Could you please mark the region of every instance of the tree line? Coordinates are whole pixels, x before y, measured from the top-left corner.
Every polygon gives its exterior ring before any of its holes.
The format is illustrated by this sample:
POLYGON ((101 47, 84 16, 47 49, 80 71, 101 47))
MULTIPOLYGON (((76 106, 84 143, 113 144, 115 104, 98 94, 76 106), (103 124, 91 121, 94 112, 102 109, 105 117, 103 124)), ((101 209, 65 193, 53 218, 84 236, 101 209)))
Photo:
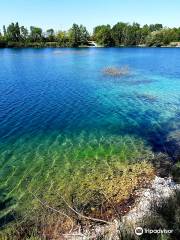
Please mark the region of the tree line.
POLYGON ((121 46, 137 46, 141 45, 152 46, 158 46, 169 45, 169 44, 174 42, 174 45, 175 43, 180 41, 180 27, 178 28, 167 28, 162 26, 164 25, 160 24, 155 24, 147 25, 147 24, 141 27, 140 24, 136 23, 131 24, 120 22, 111 27, 110 25, 103 25, 95 27, 94 31, 93 36, 97 43, 99 43, 99 44, 107 47, 112 46, 120 47, 121 46))
POLYGON ((33 26, 31 26, 29 30, 23 26, 19 26, 19 25, 18 21, 17 23, 11 23, 8 27, 4 26, 3 27, 3 33, 0 32, 0 47, 77 47, 82 46, 87 44, 90 38, 90 35, 87 30, 85 26, 81 25, 73 24, 73 26, 67 31, 61 31, 55 32, 54 29, 49 29, 45 32, 43 32, 42 28, 33 26))
POLYGON ((160 24, 154 24, 141 26, 140 24, 136 23, 131 24, 122 22, 119 22, 112 27, 109 25, 101 25, 94 28, 93 34, 90 35, 85 26, 81 25, 75 24, 67 31, 59 31, 55 32, 54 29, 49 29, 45 32, 39 27, 31 26, 29 30, 23 26, 20 26, 18 22, 16 23, 12 23, 8 26, 3 26, 3 30, 0 34, 0 47, 73 47, 86 46, 90 44, 90 40, 95 42, 100 45, 106 47, 134 46, 144 45, 149 46, 160 46, 172 44, 176 45, 177 42, 180 42, 180 28, 167 28, 160 24))

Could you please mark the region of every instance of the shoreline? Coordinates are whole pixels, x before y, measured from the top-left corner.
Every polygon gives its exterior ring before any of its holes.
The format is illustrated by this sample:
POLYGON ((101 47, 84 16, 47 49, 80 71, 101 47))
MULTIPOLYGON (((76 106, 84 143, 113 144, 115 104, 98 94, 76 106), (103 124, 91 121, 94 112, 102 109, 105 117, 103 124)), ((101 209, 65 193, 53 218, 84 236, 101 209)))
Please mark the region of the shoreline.
POLYGON ((133 205, 128 207, 131 209, 125 214, 123 215, 121 219, 115 219, 108 224, 93 224, 89 227, 85 228, 83 231, 79 228, 72 232, 64 234, 64 239, 69 240, 93 239, 98 239, 103 237, 106 239, 112 239, 119 240, 119 237, 124 235, 128 229, 130 237, 135 237, 135 229, 140 226, 145 229, 148 229, 149 225, 148 220, 153 219, 153 215, 157 213, 159 209, 163 209, 164 205, 170 200, 175 200, 177 196, 178 192, 180 192, 180 184, 174 182, 171 177, 167 178, 163 178, 156 176, 152 181, 150 186, 143 188, 137 190, 137 196, 133 205))
POLYGON ((59 46, 55 47, 54 45, 54 47, 48 46, 30 46, 14 47, 0 47, 0 49, 84 49, 82 48, 89 49, 96 49, 100 48, 105 49, 120 48, 118 49, 129 48, 150 48, 148 49, 153 48, 176 48, 174 49, 180 48, 180 46, 140 46, 136 45, 138 46, 116 46, 112 47, 96 46, 87 46, 71 47, 63 47, 59 46))

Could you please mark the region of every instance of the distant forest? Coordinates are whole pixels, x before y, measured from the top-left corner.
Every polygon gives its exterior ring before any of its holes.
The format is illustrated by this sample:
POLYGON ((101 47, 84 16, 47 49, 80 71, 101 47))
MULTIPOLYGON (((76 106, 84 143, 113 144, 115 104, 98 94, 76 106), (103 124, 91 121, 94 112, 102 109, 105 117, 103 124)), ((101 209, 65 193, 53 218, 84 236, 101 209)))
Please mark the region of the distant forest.
POLYGON ((94 28, 93 34, 90 34, 87 30, 85 26, 81 25, 74 24, 68 31, 57 31, 56 33, 54 29, 49 29, 45 32, 39 27, 31 26, 29 30, 25 26, 21 26, 17 23, 12 23, 8 26, 3 26, 3 30, 0 34, 0 48, 9 47, 78 47, 91 45, 91 41, 95 41, 99 45, 105 47, 137 46, 155 46, 157 47, 170 45, 171 46, 176 46, 180 40, 180 28, 169 28, 165 27, 161 24, 154 24, 141 26, 140 24, 136 23, 131 24, 122 22, 117 23, 112 27, 109 25, 101 25, 94 28))

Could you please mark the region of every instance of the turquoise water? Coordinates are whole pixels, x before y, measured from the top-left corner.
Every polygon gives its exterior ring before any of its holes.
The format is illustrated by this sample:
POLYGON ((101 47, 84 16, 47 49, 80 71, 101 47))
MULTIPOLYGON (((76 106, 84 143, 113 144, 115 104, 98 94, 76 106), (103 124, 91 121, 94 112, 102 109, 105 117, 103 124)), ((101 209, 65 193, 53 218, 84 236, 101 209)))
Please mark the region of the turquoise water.
MULTIPOLYGON (((180 116, 180 49, 137 48, 111 49, 0 49, 0 179, 1 203, 7 202, 1 212, 0 219, 2 219, 9 210, 10 202, 13 198, 12 208, 18 208, 27 197, 27 190, 38 192, 42 191, 53 194, 57 190, 67 188, 74 175, 81 171, 80 176, 86 175, 89 169, 95 168, 100 172, 106 165, 108 160, 118 156, 121 163, 130 162, 138 158, 145 158, 159 152, 165 153, 174 159, 177 157, 179 144, 180 116), (102 73, 106 67, 122 67, 127 65, 130 73, 125 76, 117 77, 107 76, 102 73)), ((76 178, 77 185, 80 179, 76 178)))

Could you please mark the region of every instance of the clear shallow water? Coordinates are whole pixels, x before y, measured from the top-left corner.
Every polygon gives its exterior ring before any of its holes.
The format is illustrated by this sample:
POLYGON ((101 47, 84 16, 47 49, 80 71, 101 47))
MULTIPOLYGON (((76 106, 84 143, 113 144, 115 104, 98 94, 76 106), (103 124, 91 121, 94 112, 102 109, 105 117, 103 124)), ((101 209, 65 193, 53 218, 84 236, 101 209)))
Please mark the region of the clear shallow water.
MULTIPOLYGON (((29 189, 37 192, 41 190, 52 193, 54 188, 61 189, 68 183, 73 180, 73 171, 77 172, 83 169, 85 175, 89 168, 96 168, 98 172, 108 164, 102 161, 118 156, 121 163, 151 155, 155 152, 164 152, 175 158, 179 140, 180 100, 180 49, 148 49, 127 48, 123 49, 4 49, 0 49, 0 188, 7 198, 14 197, 17 205, 26 197, 26 190, 29 189), (117 67, 128 66, 131 74, 120 78, 115 78, 103 75, 103 69, 109 66, 117 67)), ((77 184, 80 179, 76 178, 77 184)), ((82 173, 78 175, 83 177, 82 173)))

